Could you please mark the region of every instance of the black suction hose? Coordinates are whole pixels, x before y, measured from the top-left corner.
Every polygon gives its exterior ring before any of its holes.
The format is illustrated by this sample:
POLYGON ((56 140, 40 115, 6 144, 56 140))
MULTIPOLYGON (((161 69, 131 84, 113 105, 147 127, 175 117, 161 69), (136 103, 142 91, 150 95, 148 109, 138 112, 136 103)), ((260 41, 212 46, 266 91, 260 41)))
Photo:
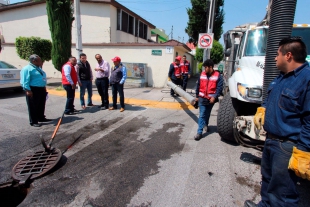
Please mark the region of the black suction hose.
POLYGON ((271 7, 270 25, 269 27, 267 45, 265 60, 265 66, 263 82, 263 100, 265 100, 267 93, 267 88, 274 78, 278 76, 280 70, 277 69, 274 58, 275 59, 279 44, 280 40, 286 37, 291 36, 293 23, 295 14, 296 4, 297 0, 273 0, 271 7))

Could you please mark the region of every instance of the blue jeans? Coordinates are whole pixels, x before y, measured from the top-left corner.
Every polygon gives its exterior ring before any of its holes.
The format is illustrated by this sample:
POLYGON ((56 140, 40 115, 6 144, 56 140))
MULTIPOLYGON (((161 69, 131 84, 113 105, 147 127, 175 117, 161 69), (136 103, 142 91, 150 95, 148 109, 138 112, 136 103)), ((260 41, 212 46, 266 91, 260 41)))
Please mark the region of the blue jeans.
POLYGON ((199 103, 199 112, 198 127, 197 134, 202 134, 204 126, 208 126, 209 122, 210 115, 213 107, 215 105, 213 104, 209 104, 207 105, 199 103))
POLYGON ((88 80, 81 80, 82 86, 80 86, 80 100, 81 106, 85 106, 85 102, 84 97, 85 93, 85 89, 87 89, 88 95, 88 105, 92 104, 92 81, 88 80))
POLYGON ((112 94, 113 106, 116 110, 117 106, 117 91, 119 94, 120 98, 120 102, 121 108, 125 108, 124 101, 124 84, 123 84, 116 83, 111 85, 112 87, 112 94))
POLYGON ((268 139, 268 134, 265 143, 262 157, 261 168, 262 179, 261 194, 262 199, 257 206, 264 207, 270 206, 275 207, 298 207, 299 195, 297 191, 296 184, 298 178, 293 171, 288 169, 288 165, 290 157, 291 157, 293 148, 296 144, 289 141, 281 142, 277 140, 268 139))
POLYGON ((65 109, 65 113, 74 112, 74 104, 75 92, 74 88, 73 90, 71 85, 63 85, 63 86, 67 93, 67 99, 65 109))

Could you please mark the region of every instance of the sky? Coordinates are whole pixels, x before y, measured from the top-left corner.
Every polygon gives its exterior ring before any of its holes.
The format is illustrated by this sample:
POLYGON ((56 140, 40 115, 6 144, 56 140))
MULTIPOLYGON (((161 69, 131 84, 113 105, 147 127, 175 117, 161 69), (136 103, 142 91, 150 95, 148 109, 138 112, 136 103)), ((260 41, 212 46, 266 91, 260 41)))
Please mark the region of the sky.
MULTIPOLYGON (((166 34, 178 41, 186 43, 188 39, 188 35, 184 32, 188 21, 187 8, 191 8, 191 0, 116 0, 121 4, 151 23, 156 26, 156 28, 164 29, 166 34)), ((232 29, 237 26, 248 23, 260 22, 266 14, 266 10, 269 0, 224 0, 224 12, 225 14, 223 28, 224 33, 228 30, 232 29)), ((300 24, 302 23, 306 23, 310 24, 310 19, 308 14, 310 5, 309 0, 297 0, 297 3, 294 23, 300 24)), ((24 0, 10 0, 11 3, 20 2, 24 0)), ((219 41, 223 44, 222 37, 219 41)))

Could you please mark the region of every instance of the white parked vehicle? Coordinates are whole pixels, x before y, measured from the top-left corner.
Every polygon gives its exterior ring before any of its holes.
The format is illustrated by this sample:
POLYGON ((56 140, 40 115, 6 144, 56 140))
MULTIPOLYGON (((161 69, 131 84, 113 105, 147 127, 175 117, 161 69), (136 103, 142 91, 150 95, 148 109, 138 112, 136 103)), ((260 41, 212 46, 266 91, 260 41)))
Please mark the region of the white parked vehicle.
MULTIPOLYGON (((218 131, 221 137, 225 140, 239 143, 248 146, 261 148, 265 139, 265 135, 264 131, 257 130, 254 126, 253 120, 257 107, 262 105, 262 90, 266 50, 267 46, 268 26, 258 26, 255 24, 245 24, 227 32, 224 36, 226 62, 223 75, 225 80, 224 97, 221 102, 218 114, 218 131)), ((292 36, 300 36, 306 44, 308 53, 307 59, 310 63, 310 25, 306 24, 293 24, 292 36)))
POLYGON ((22 88, 20 82, 20 72, 21 70, 10 64, 3 61, 0 61, 0 90, 3 90, 12 89, 16 91, 22 91, 22 88))

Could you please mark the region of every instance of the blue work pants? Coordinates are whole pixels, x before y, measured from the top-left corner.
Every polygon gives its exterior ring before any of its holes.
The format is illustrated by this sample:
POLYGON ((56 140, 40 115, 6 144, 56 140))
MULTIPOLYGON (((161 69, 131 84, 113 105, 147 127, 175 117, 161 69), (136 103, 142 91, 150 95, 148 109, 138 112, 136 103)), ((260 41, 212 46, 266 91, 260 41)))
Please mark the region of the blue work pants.
POLYGON ((261 194, 262 199, 257 206, 261 207, 298 207, 299 195, 296 188, 296 184, 298 180, 298 178, 293 171, 288 169, 289 160, 292 154, 293 148, 296 144, 290 141, 281 141, 272 139, 268 139, 268 134, 265 143, 262 157, 261 168, 262 179, 261 194))

